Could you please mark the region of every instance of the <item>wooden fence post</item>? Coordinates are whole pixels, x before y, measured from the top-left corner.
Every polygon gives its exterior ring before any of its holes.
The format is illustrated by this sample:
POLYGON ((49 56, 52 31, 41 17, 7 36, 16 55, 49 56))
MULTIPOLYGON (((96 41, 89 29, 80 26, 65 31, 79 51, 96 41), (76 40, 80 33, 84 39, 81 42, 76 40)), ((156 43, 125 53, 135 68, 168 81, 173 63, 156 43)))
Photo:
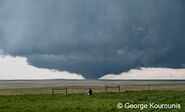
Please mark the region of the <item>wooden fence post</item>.
POLYGON ((54 93, 53 88, 51 88, 51 91, 53 95, 54 93))
POLYGON ((65 88, 66 90, 66 96, 67 94, 67 87, 65 88))
POLYGON ((121 89, 120 85, 119 84, 119 93, 121 89))
POLYGON ((106 84, 105 88, 106 94, 107 92, 107 86, 106 84))

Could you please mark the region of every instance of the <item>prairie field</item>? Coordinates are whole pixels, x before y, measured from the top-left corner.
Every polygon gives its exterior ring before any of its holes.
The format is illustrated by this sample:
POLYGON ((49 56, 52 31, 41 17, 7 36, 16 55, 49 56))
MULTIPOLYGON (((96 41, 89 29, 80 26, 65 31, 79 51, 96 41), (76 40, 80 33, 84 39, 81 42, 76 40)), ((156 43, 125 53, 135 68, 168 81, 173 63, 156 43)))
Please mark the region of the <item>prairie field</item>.
POLYGON ((122 103, 124 105, 125 103, 136 104, 147 104, 151 103, 164 104, 181 104, 181 109, 174 108, 176 109, 159 109, 147 108, 142 110, 142 111, 147 112, 185 112, 185 81, 154 81, 156 80, 149 81, 145 80, 141 81, 133 80, 118 81, 90 80, 91 81, 85 80, 25 80, 14 80, 12 81, 0 81, 0 112, 137 112, 141 110, 138 108, 134 109, 128 108, 130 109, 124 108, 119 109, 117 106, 118 103, 122 103), (91 87, 93 91, 93 96, 88 96, 87 92, 91 87))
POLYGON ((120 92, 131 91, 150 90, 177 90, 177 91, 181 90, 185 90, 185 81, 183 80, 134 80, 7 80, 8 81, 4 80, 0 81, 0 95, 13 95, 32 94, 52 94, 52 88, 60 88, 60 90, 57 90, 53 92, 57 94, 60 93, 66 93, 66 87, 67 89, 67 93, 87 93, 88 89, 92 88, 94 92, 120 92), (118 86, 120 86, 120 91, 118 87, 118 86), (106 91, 106 87, 107 85, 107 89, 106 91))
POLYGON ((137 112, 141 110, 139 109, 132 109, 120 108, 122 109, 117 108, 117 104, 120 102, 124 103, 123 104, 127 102, 140 104, 142 103, 146 104, 153 103, 157 103, 172 104, 177 103, 181 104, 181 108, 179 109, 154 109, 146 108, 148 109, 143 109, 143 112, 184 112, 185 110, 185 91, 165 91, 153 90, 151 91, 133 91, 119 92, 101 93, 96 93, 95 92, 93 96, 88 96, 87 94, 83 93, 74 93, 65 95, 63 94, 48 94, 26 95, 6 95, 0 96, 0 112, 137 112))

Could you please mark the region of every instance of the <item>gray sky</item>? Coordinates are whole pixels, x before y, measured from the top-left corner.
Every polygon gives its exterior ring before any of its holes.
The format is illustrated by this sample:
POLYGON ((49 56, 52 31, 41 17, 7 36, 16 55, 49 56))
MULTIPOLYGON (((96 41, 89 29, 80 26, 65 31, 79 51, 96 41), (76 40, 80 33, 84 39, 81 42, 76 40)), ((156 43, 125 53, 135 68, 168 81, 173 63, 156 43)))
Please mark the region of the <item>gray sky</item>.
POLYGON ((7 54, 14 56, 22 56, 27 58, 28 63, 36 67, 54 69, 82 74, 85 78, 98 78, 106 74, 114 74, 124 72, 134 68, 143 67, 160 67, 183 68, 185 67, 185 16, 185 0, 103 0, 15 0, 2 0, 0 3, 0 48, 7 54))

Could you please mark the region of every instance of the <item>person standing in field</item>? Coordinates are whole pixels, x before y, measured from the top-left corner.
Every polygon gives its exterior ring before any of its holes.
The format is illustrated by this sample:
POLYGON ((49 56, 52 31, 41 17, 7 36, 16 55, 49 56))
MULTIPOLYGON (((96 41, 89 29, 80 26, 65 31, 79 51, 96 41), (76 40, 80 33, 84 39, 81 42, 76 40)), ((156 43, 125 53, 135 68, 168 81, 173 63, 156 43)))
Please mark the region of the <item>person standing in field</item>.
POLYGON ((93 92, 91 88, 90 88, 88 92, 88 95, 92 96, 93 92))

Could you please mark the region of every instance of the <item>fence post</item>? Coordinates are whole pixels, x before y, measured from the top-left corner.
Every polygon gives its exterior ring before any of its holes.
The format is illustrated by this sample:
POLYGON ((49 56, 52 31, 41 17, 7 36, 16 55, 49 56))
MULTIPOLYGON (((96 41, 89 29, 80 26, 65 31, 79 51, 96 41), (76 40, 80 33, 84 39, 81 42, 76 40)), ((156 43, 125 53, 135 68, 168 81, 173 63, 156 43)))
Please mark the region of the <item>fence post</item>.
POLYGON ((51 88, 51 91, 53 95, 54 93, 53 88, 51 88))
POLYGON ((119 93, 121 89, 120 85, 119 84, 118 90, 119 88, 119 93))
POLYGON ((65 88, 66 90, 66 96, 67 94, 67 87, 65 88))
POLYGON ((106 84, 105 88, 106 94, 107 92, 107 86, 106 84))

